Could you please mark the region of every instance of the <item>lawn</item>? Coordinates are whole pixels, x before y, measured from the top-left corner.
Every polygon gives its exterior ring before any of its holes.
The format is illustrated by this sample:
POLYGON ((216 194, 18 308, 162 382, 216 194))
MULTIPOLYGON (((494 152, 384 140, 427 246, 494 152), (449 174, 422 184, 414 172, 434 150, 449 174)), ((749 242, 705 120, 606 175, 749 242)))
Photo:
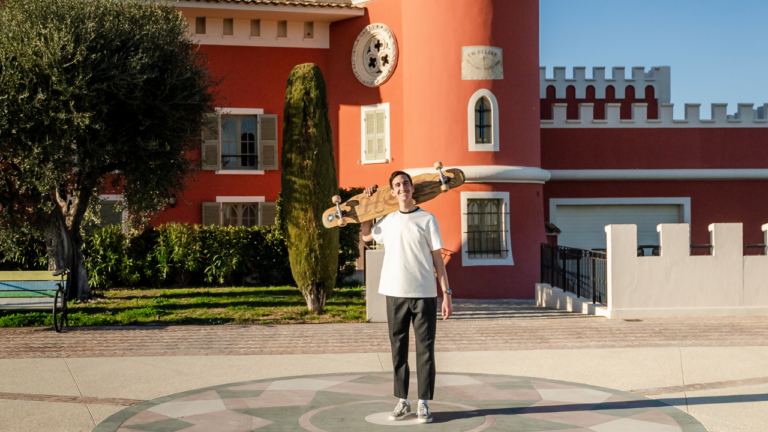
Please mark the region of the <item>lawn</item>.
MULTIPOLYGON (((332 296, 327 302, 324 315, 317 315, 308 311, 305 300, 298 289, 288 286, 275 287, 250 287, 151 289, 116 289, 100 292, 94 300, 79 304, 72 302, 69 307, 69 326, 133 325, 150 324, 168 325, 255 324, 331 323, 344 322, 364 322, 366 318, 364 287, 348 287, 335 289, 332 296)), ((52 320, 50 311, 32 312, 0 311, 0 327, 51 326, 52 320)))

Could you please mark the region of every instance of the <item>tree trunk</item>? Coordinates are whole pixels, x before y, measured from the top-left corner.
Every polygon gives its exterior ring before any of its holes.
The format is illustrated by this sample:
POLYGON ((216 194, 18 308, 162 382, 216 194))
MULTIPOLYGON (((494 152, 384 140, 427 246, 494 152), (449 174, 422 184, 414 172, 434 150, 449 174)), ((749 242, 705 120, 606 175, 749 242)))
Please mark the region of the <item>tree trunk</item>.
POLYGON ((68 278, 68 300, 75 298, 79 300, 85 300, 91 297, 84 257, 82 250, 82 239, 79 232, 74 232, 67 225, 65 217, 61 209, 57 206, 51 212, 48 223, 44 231, 45 243, 47 247, 49 259, 49 270, 53 271, 66 268, 70 271, 68 278))
POLYGON ((310 312, 315 312, 319 314, 324 313, 324 309, 326 302, 327 294, 325 290, 321 289, 317 284, 313 284, 308 291, 303 292, 308 308, 310 312))

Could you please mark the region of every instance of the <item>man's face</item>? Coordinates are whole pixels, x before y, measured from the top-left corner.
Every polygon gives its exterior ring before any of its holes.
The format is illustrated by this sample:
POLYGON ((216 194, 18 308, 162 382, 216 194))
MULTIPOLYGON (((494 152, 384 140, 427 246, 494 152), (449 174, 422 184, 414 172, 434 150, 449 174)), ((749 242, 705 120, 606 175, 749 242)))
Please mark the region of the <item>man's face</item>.
POLYGON ((412 198, 413 186, 407 176, 403 175, 399 175, 393 179, 392 184, 392 191, 391 189, 392 196, 396 197, 400 203, 406 202, 412 198))

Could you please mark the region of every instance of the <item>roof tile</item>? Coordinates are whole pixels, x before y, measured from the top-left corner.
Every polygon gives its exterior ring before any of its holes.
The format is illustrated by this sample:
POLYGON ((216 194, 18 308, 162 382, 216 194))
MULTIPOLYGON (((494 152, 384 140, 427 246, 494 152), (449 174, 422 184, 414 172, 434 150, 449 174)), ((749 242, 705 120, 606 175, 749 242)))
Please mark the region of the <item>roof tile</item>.
POLYGON ((208 3, 221 3, 244 4, 264 5, 287 6, 318 7, 345 8, 363 8, 363 6, 354 5, 351 0, 334 0, 330 1, 326 0, 248 0, 194 0, 199 2, 202 1, 208 3))

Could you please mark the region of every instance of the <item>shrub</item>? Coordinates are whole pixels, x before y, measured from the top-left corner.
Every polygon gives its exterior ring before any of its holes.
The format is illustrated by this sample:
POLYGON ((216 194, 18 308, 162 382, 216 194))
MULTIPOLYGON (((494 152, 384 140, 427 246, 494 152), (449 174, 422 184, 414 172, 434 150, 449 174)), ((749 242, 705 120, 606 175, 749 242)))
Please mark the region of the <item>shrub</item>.
POLYGON ((157 262, 158 270, 163 280, 167 280, 171 273, 177 285, 184 286, 188 283, 195 272, 201 267, 202 249, 199 235, 200 227, 185 224, 171 223, 161 230, 158 237, 158 242, 155 248, 155 258, 157 262))
POLYGON ((13 234, 7 230, 0 230, 0 271, 41 270, 46 270, 48 266, 48 257, 45 244, 41 239, 36 238, 29 234, 13 234))
POLYGON ((113 225, 95 231, 90 235, 85 236, 83 245, 86 267, 88 271, 88 282, 92 289, 105 288, 110 288, 118 284, 121 280, 121 274, 124 252, 126 244, 126 237, 120 225, 113 225))

